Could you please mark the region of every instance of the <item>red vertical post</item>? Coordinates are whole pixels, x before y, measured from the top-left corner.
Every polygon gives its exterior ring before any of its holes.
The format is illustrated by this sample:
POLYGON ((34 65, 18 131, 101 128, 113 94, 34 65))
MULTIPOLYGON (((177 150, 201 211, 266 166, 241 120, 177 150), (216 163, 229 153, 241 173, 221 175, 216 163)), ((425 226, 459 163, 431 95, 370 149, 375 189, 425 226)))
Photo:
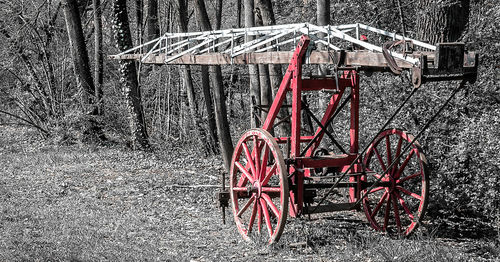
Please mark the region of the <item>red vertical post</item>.
MULTIPOLYGON (((292 93, 292 104, 291 127, 291 145, 290 154, 291 158, 297 157, 300 153, 301 119, 301 102, 302 80, 302 59, 306 52, 310 41, 309 37, 305 36, 302 36, 295 51, 289 67, 293 72, 290 86, 292 93)), ((304 174, 296 168, 299 163, 297 163, 289 168, 290 174, 296 173, 292 178, 292 184, 296 185, 296 192, 290 191, 290 205, 289 212, 290 216, 294 217, 301 214, 303 205, 303 195, 304 189, 303 185, 304 179, 304 174)))
MULTIPOLYGON (((292 91, 292 104, 291 127, 291 151, 290 153, 292 158, 299 156, 300 152, 301 121, 301 101, 302 81, 301 77, 302 69, 302 58, 297 55, 296 60, 295 59, 296 64, 291 85, 292 91)), ((291 194, 291 201, 290 216, 296 216, 301 213, 303 202, 303 186, 304 174, 293 166, 289 169, 291 173, 295 172, 293 179, 294 184, 297 186, 296 195, 291 194)))
MULTIPOLYGON (((358 154, 359 150, 359 76, 357 71, 353 70, 349 72, 351 83, 351 106, 350 129, 350 154, 358 154)), ((349 181, 358 183, 356 187, 351 187, 349 191, 350 191, 350 201, 355 203, 360 196, 360 191, 359 176, 353 175, 355 176, 350 176, 349 181)), ((353 173, 357 173, 361 171, 359 164, 356 163, 353 167, 349 172, 353 173)))
POLYGON ((350 71, 351 81, 351 107, 350 130, 350 153, 358 154, 359 149, 359 92, 359 78, 357 72, 354 70, 350 71))

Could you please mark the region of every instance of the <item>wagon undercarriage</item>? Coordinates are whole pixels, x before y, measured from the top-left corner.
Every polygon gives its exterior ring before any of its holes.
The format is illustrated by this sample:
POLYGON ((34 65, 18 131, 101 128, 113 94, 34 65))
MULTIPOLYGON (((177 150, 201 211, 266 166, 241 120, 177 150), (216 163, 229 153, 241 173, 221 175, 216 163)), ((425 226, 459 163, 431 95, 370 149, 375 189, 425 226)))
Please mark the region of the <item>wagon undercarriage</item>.
POLYGON ((289 64, 272 105, 254 105, 268 113, 259 128, 250 129, 242 135, 235 147, 231 163, 228 189, 224 184, 217 197, 223 210, 231 202, 234 219, 241 235, 248 240, 264 239, 270 243, 279 241, 288 217, 344 210, 363 210, 373 229, 405 235, 411 234, 418 226, 424 216, 428 201, 429 175, 426 158, 417 140, 424 131, 467 81, 474 81, 477 73, 477 54, 465 51, 463 43, 443 43, 435 46, 361 24, 320 27, 308 24, 289 25, 178 34, 167 34, 161 38, 112 57, 118 59, 133 59, 156 64, 289 64), (411 70, 413 90, 381 128, 365 148, 359 148, 359 71, 388 71, 399 74, 404 70, 411 70), (388 125, 424 82, 446 80, 462 80, 450 96, 437 110, 416 137, 400 129, 386 129, 388 125), (347 106, 350 114, 348 148, 343 148, 327 128, 347 106), (304 92, 322 91, 332 94, 322 117, 316 117, 303 97, 304 92), (334 76, 304 76, 302 70, 303 64, 328 64, 334 67, 334 76), (333 202, 330 196, 343 187, 348 191, 348 198, 341 202, 333 202), (316 127, 309 135, 302 129, 305 115, 316 127), (277 136, 276 125, 290 124, 290 134, 277 136), (321 147, 321 140, 328 138, 335 153, 321 147), (393 38, 379 46, 366 39, 393 38), (314 43, 324 45, 324 51, 314 51, 314 43), (146 53, 133 53, 149 46, 153 47, 146 53), (291 112, 285 119, 279 114, 282 110, 291 112), (361 35, 361 30, 366 30, 368 37, 361 35), (292 97, 286 106, 287 94, 292 97), (295 47, 290 51, 285 51, 290 45, 295 47))

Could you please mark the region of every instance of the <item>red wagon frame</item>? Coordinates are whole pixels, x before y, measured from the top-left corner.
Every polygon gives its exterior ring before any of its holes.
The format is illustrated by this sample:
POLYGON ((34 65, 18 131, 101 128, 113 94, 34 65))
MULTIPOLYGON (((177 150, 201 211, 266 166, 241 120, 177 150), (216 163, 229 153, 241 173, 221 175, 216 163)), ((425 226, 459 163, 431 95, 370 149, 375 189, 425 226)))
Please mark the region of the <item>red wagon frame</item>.
POLYGON ((249 130, 242 135, 235 147, 230 167, 229 190, 225 186, 225 173, 222 179, 222 191, 216 194, 223 211, 229 204, 230 199, 236 226, 244 239, 253 240, 261 238, 270 243, 278 241, 283 231, 288 216, 296 217, 305 214, 344 210, 359 209, 361 205, 369 223, 374 229, 405 235, 411 234, 423 220, 428 200, 429 172, 426 158, 417 140, 464 85, 466 81, 474 82, 477 76, 478 54, 466 51, 464 43, 441 43, 434 45, 359 23, 334 26, 318 26, 306 23, 185 33, 166 33, 161 37, 110 57, 114 59, 139 61, 148 64, 184 65, 281 64, 289 64, 273 102, 261 127, 249 130), (359 144, 359 71, 375 71, 390 71, 398 75, 404 70, 411 70, 413 90, 367 145, 360 151, 359 144), (459 85, 415 136, 398 129, 385 129, 424 82, 462 80, 459 85), (326 129, 346 104, 350 104, 349 151, 343 150, 326 129), (321 119, 316 118, 302 98, 303 92, 327 90, 333 93, 321 119), (343 70, 341 76, 309 78, 303 77, 302 64, 328 64, 343 70), (277 121, 279 112, 283 107, 291 107, 291 135, 276 137, 272 135, 275 126, 285 122, 285 118, 277 121), (313 118, 318 127, 312 135, 307 136, 301 133, 302 112, 313 118), (338 188, 349 188, 348 202, 334 203, 326 198, 338 188), (326 134, 343 154, 334 154, 318 147, 326 134), (380 46, 361 37, 361 30, 369 34, 393 39, 380 46), (314 51, 309 46, 312 41, 324 45, 327 49, 314 51), (288 92, 292 94, 291 105, 283 105, 288 92), (351 44, 354 50, 340 48, 334 44, 351 44), (314 200, 320 190, 327 190, 319 201, 314 200), (286 51, 293 41, 292 49, 298 39, 295 51, 286 51), (260 234, 263 226, 267 229, 268 234, 260 234), (149 49, 148 53, 140 53, 143 48, 149 49))
MULTIPOLYGON (((265 120, 261 128, 248 130, 238 142, 235 148, 230 169, 229 190, 225 197, 231 199, 234 219, 242 236, 248 240, 262 237, 270 243, 278 241, 283 231, 287 216, 295 217, 305 214, 357 209, 362 200, 365 213, 370 223, 375 229, 385 231, 393 230, 400 234, 408 235, 418 226, 424 214, 427 205, 428 177, 427 161, 414 137, 398 129, 389 129, 379 134, 368 149, 365 159, 361 159, 359 147, 359 75, 356 69, 345 70, 339 78, 329 77, 307 79, 302 77, 302 64, 311 39, 303 35, 298 44, 265 120), (320 156, 314 154, 318 148, 328 126, 336 114, 350 101, 350 126, 349 130, 350 142, 349 152, 342 154, 327 154, 320 156), (331 90, 332 95, 321 120, 316 119, 318 126, 313 136, 305 136, 301 134, 301 114, 303 110, 309 110, 302 100, 303 91, 331 90), (291 110, 291 135, 283 137, 272 137, 274 125, 288 92, 292 93, 291 110), (326 205, 319 205, 325 200, 326 196, 315 207, 311 208, 319 188, 349 188, 349 201, 342 203, 330 203, 326 205), (315 176, 318 168, 331 168, 342 174, 335 183, 303 183, 315 176), (404 141, 411 150, 403 162, 399 163, 404 141), (381 154, 377 148, 384 140, 387 160, 383 160, 381 154), (411 161, 416 171, 403 177, 404 170, 411 161), (390 136, 398 138, 395 153, 391 152, 390 136), (289 144, 286 159, 279 144, 289 144), (418 186, 412 186, 413 191, 404 187, 408 180, 418 186), (260 233, 263 223, 267 227, 268 236, 260 233), (378 160, 379 173, 371 167, 378 160), (341 103, 342 97, 350 90, 350 95, 341 103), (348 182, 340 182, 347 174, 349 178, 348 182), (385 213, 379 212, 385 204, 385 213), (409 201, 417 202, 410 206, 409 201), (274 175, 274 183, 270 182, 274 175)), ((222 203, 225 196, 220 196, 222 203)))

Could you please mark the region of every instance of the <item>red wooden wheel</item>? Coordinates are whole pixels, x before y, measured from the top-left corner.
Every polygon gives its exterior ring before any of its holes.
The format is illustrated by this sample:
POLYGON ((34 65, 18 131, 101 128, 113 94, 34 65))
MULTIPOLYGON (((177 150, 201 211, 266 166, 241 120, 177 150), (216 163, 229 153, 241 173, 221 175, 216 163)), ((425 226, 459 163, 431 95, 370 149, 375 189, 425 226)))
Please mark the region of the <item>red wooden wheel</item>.
POLYGON ((230 172, 230 194, 235 222, 240 233, 246 241, 267 240, 269 244, 278 241, 283 231, 287 217, 289 196, 288 181, 284 160, 282 153, 275 140, 268 132, 262 129, 251 129, 244 134, 238 142, 233 154, 230 172), (262 226, 266 228, 267 234, 261 233, 262 226))
MULTIPOLYGON (((368 220, 373 228, 380 231, 386 231, 403 235, 410 235, 419 224, 425 213, 428 200, 428 172, 427 161, 418 142, 414 142, 407 153, 401 151, 415 138, 411 135, 398 129, 387 129, 380 134, 369 148, 364 159, 366 174, 362 179, 370 184, 374 182, 384 174, 379 184, 371 189, 363 200, 363 207, 368 220), (388 168, 399 154, 403 154, 401 158, 386 172, 388 168)), ((362 192, 366 193, 367 189, 362 192)))

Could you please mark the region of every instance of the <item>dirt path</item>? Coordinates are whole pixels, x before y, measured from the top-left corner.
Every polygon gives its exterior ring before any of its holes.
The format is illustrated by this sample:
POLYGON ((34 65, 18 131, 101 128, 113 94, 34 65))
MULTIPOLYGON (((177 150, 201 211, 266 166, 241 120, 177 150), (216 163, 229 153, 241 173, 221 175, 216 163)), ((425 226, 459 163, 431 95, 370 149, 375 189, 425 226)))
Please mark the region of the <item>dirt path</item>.
POLYGON ((179 150, 150 154, 129 151, 118 146, 96 147, 74 145, 68 146, 55 146, 13 137, 13 131, 6 127, 0 127, 0 156, 2 169, 0 176, 0 261, 36 260, 41 261, 99 261, 103 260, 120 261, 262 261, 267 260, 290 261, 347 261, 428 260, 433 261, 483 259, 494 259, 499 249, 485 239, 479 248, 458 241, 424 237, 402 240, 391 239, 371 231, 360 215, 352 212, 338 213, 311 219, 289 219, 282 239, 277 246, 270 247, 246 243, 238 234, 232 220, 231 213, 227 213, 227 225, 222 225, 220 212, 215 208, 214 193, 222 166, 220 161, 215 158, 204 159, 179 150))

